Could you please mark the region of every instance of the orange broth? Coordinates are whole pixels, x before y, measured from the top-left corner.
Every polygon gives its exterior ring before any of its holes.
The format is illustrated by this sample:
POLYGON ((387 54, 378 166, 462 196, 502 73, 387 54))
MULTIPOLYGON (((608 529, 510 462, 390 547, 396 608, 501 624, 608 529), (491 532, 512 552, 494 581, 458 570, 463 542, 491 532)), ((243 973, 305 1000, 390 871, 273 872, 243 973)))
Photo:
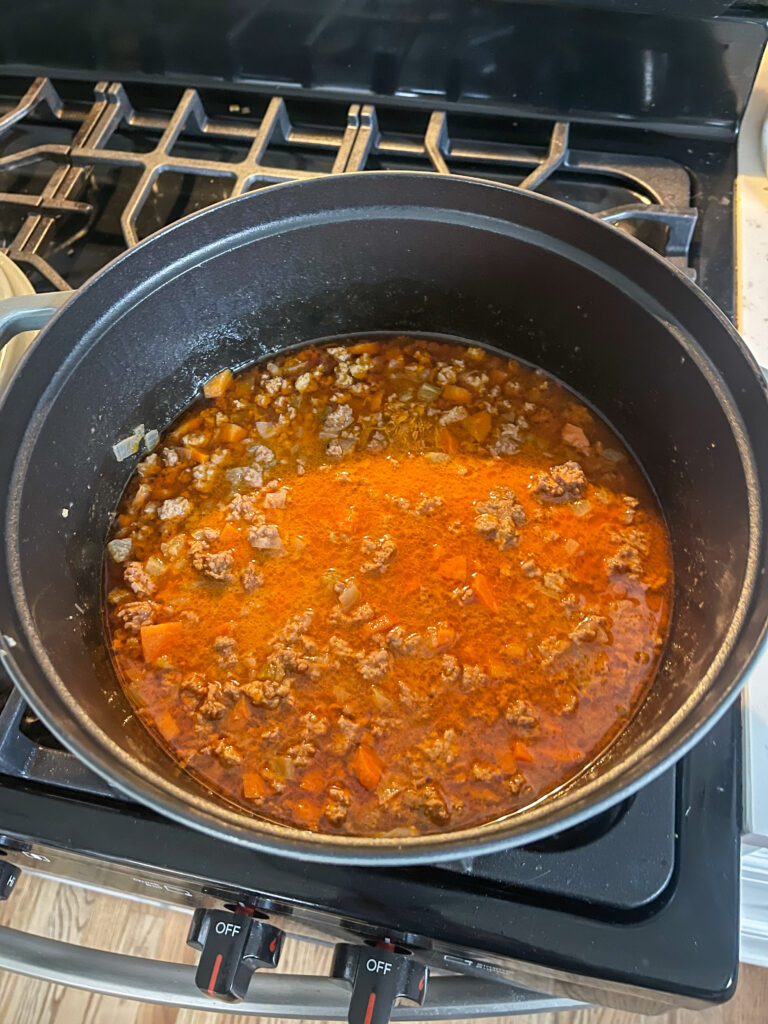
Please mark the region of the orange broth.
POLYGON ((543 372, 481 348, 426 338, 379 336, 306 347, 234 374, 224 370, 205 385, 203 398, 163 435, 155 451, 143 458, 120 503, 108 544, 106 602, 109 640, 119 679, 143 721, 185 768, 229 801, 263 816, 303 829, 360 835, 429 833, 470 826, 516 811, 557 788, 595 757, 623 725, 653 679, 669 622, 673 570, 665 524, 640 468, 609 426, 565 387, 543 372))

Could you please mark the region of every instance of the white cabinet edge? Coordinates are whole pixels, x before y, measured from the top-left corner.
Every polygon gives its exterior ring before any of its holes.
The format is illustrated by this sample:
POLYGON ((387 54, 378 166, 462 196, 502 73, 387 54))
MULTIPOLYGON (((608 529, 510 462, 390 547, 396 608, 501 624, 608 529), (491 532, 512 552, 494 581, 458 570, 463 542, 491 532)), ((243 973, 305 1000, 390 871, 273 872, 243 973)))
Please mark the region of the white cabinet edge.
MULTIPOLYGON (((768 116, 768 55, 764 54, 739 137, 735 214, 737 287, 737 326, 759 363, 768 368, 768 178, 763 160, 764 125, 768 116)), ((744 826, 748 842, 768 847, 768 647, 764 644, 747 673, 747 683, 742 703, 744 744, 744 826)))
POLYGON ((768 850, 743 844, 742 849, 740 961, 768 968, 768 850))
POLYGON ((768 846, 768 642, 764 641, 747 673, 746 683, 742 705, 743 737, 743 826, 745 842, 755 846, 768 846))

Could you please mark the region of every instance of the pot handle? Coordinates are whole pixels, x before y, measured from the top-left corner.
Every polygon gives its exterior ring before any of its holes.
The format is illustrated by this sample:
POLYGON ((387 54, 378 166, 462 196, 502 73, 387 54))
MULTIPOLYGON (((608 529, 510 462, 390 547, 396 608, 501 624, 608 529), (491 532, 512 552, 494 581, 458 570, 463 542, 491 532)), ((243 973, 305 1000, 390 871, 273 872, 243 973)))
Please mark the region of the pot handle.
POLYGON ((74 295, 75 291, 63 291, 41 294, 23 295, 0 301, 0 349, 15 336, 26 331, 34 331, 42 329, 49 321, 74 295))

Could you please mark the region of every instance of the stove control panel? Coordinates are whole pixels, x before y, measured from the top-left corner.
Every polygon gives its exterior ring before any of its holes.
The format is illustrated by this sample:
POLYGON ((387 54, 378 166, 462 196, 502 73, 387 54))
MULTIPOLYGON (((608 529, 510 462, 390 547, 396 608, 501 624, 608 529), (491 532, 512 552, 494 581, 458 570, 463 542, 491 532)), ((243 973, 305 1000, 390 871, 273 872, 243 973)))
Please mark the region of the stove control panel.
POLYGON ((393 1006, 397 997, 404 997, 420 1005, 424 1002, 427 988, 428 968, 414 960, 410 952, 383 941, 375 946, 354 945, 344 943, 335 945, 331 976, 349 984, 353 988, 348 1017, 349 1024, 388 1024, 393 1006))
POLYGON ((275 968, 279 961, 284 933, 266 921, 253 917, 250 908, 244 907, 241 912, 201 909, 195 911, 187 942, 202 953, 196 973, 196 984, 201 991, 212 997, 232 1002, 241 1000, 245 997, 253 972, 259 968, 275 968))

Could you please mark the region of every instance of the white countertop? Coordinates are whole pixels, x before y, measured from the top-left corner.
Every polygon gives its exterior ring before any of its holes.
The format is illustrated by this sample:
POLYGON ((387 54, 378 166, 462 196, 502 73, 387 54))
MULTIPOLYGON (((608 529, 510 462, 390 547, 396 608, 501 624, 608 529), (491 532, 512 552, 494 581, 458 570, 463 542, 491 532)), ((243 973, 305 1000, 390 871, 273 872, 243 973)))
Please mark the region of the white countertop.
MULTIPOLYGON (((749 103, 739 139, 736 201, 737 326, 761 365, 768 368, 768 184, 762 142, 764 124, 768 115, 768 57, 764 57, 755 87, 749 103)), ((744 827, 747 840, 758 846, 768 846, 768 646, 764 646, 749 671, 744 703, 745 775, 744 827)))

